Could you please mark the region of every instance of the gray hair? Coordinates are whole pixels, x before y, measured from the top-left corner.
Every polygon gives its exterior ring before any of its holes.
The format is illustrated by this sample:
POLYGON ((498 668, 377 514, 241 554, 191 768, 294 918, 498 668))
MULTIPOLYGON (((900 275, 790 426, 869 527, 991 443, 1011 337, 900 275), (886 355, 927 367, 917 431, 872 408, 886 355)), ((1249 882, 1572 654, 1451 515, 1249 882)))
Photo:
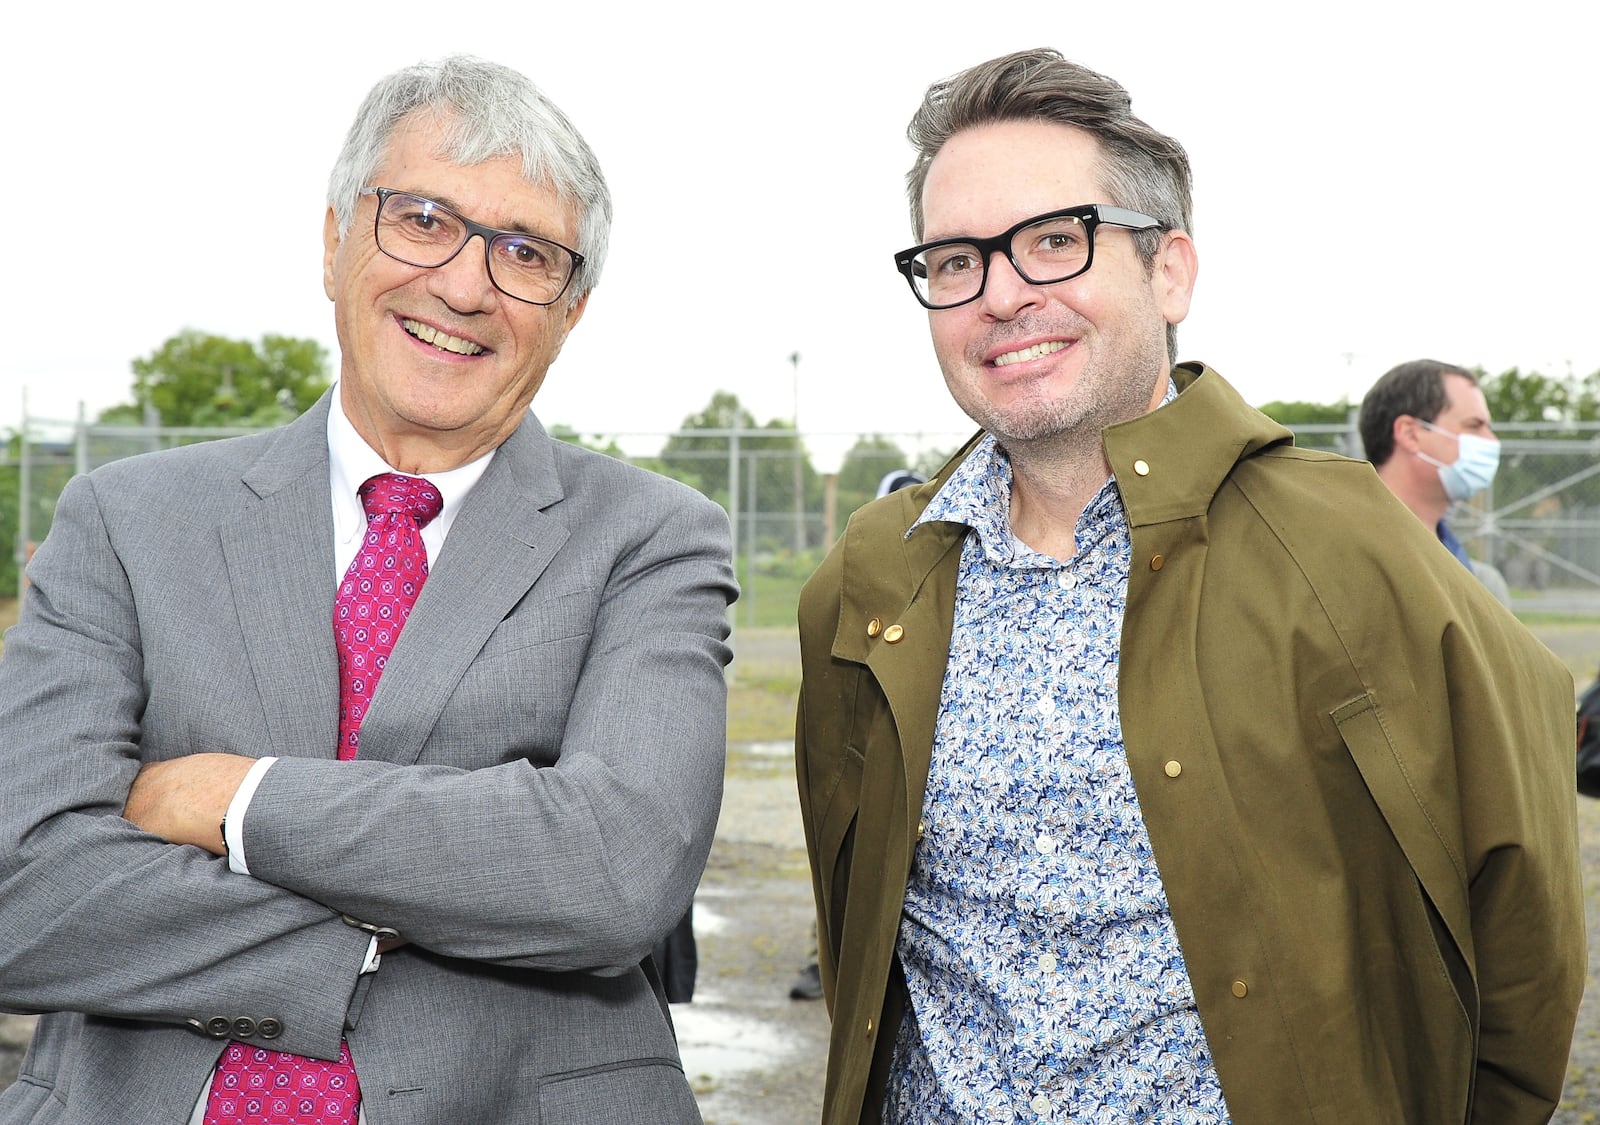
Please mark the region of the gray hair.
POLYGON ((606 257, 612 213, 611 196, 595 155, 564 113, 518 71, 464 54, 408 67, 379 80, 363 101, 330 175, 328 201, 335 214, 341 237, 349 231, 359 194, 385 157, 394 130, 410 115, 425 110, 448 127, 440 156, 464 166, 507 155, 521 156, 523 177, 531 183, 549 185, 559 196, 576 204, 579 221, 576 248, 585 260, 568 293, 573 302, 597 284, 606 257))
MULTIPOLYGON (((1081 128, 1096 138, 1101 152, 1100 183, 1108 202, 1145 213, 1161 222, 1162 229, 1134 233, 1136 249, 1147 271, 1152 267, 1167 229, 1192 233, 1192 173, 1182 144, 1152 128, 1131 112, 1131 97, 1121 84, 1086 67, 1067 61, 1056 49, 1040 48, 1015 53, 985 62, 930 86, 906 133, 917 154, 907 179, 913 230, 918 241, 924 237, 923 192, 931 163, 944 144, 956 134, 970 128, 1013 120, 1050 122, 1081 128)), ((1168 350, 1175 357, 1176 325, 1168 325, 1168 350)))

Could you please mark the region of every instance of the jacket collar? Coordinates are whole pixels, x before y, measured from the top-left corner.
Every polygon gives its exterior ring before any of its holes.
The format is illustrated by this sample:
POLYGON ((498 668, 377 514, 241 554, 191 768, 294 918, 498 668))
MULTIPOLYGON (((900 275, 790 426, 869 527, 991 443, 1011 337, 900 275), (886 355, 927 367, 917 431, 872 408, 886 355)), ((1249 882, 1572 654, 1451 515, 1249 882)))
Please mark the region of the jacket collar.
MULTIPOLYGON (((1235 463, 1274 445, 1292 444, 1293 432, 1257 412, 1215 371, 1199 363, 1181 363, 1170 373, 1181 391, 1173 401, 1143 416, 1105 429, 1102 438, 1132 528, 1203 514, 1235 463)), ((955 559, 969 529, 963 524, 928 522, 907 533, 929 502, 985 435, 979 431, 925 484, 893 492, 852 519, 842 540, 843 588, 833 654, 843 659, 870 664, 869 654, 883 651, 877 637, 893 623, 909 633, 913 622, 924 625, 917 640, 936 641, 942 631, 926 627, 942 619, 946 645, 953 611, 953 582, 928 580, 945 563, 953 580, 955 559), (878 632, 868 629, 877 620, 878 632)))
POLYGON ((1175 400, 1155 411, 1103 431, 1104 447, 1132 528, 1201 515, 1210 507, 1214 495, 1237 463, 1270 446, 1293 443, 1293 433, 1250 407, 1230 384, 1214 371, 1200 363, 1180 363, 1171 374, 1181 391, 1175 400))

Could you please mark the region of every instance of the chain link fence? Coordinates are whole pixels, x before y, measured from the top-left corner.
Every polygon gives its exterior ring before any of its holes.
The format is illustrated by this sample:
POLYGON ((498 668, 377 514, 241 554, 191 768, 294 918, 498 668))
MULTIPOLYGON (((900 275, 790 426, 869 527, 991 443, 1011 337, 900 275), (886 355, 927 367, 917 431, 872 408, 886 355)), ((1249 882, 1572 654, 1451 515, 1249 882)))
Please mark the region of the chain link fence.
MULTIPOLYGON (((739 575, 746 592, 738 610, 750 624, 765 618, 758 600, 766 590, 792 616, 792 597, 856 508, 874 497, 885 475, 908 468, 928 476, 971 435, 967 433, 805 433, 769 428, 614 434, 558 434, 689 483, 721 504, 731 515, 739 575)), ((1499 425, 1502 448, 1501 466, 1491 489, 1451 512, 1450 522, 1472 555, 1498 567, 1507 579, 1517 610, 1600 614, 1600 423, 1499 425)), ((0 517, 13 531, 13 576, 0 569, 0 590, 22 587, 24 562, 48 531, 56 498, 70 477, 124 456, 249 432, 243 429, 104 426, 32 417, 0 461, 0 517)), ((1353 421, 1345 425, 1297 426, 1297 444, 1359 457, 1360 445, 1353 421)))

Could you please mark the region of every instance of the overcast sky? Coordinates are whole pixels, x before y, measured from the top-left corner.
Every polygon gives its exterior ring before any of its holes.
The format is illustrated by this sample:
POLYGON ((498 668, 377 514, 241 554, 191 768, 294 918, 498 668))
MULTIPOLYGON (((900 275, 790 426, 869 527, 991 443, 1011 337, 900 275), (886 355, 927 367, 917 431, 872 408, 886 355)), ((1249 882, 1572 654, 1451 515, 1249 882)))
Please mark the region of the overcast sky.
POLYGON ((922 313, 892 266, 891 253, 913 241, 904 200, 905 124, 929 82, 1009 50, 1048 45, 1123 82, 1141 117, 1186 144, 1195 167, 1199 285, 1179 353, 1214 365, 1250 399, 1356 400, 1383 369, 1413 357, 1577 375, 1600 369, 1600 276, 1591 245, 1599 184, 1595 6, 1536 0, 1493 9, 1475 4, 1058 3, 1008 7, 972 2, 735 4, 341 3, 91 5, 28 3, 7 17, 5 183, 12 257, 3 285, 16 324, 0 372, 0 428, 17 424, 25 392, 33 416, 70 418, 129 398, 131 362, 184 328, 246 339, 276 333, 317 338, 335 352, 319 258, 327 172, 359 101, 376 78, 413 61, 465 50, 521 68, 566 110, 599 154, 618 210, 606 274, 534 406, 541 419, 590 431, 667 431, 726 388, 763 421, 795 412, 806 431, 961 431, 968 427, 942 389, 922 313))

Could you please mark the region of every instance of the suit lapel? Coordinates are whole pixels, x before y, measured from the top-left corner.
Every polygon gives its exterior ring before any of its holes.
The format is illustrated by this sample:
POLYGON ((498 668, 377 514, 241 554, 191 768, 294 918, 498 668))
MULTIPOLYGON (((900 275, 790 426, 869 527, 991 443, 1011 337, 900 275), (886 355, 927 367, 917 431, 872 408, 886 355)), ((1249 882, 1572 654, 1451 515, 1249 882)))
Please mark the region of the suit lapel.
POLYGON ((222 550, 249 661, 260 696, 271 741, 270 752, 286 756, 334 757, 337 735, 338 673, 331 626, 334 560, 326 428, 329 395, 283 430, 242 477, 255 498, 234 522, 221 528, 222 550))
POLYGON ((554 442, 531 415, 501 446, 453 521, 448 537, 389 660, 363 725, 362 755, 407 765, 416 761, 456 686, 491 634, 544 571, 571 534, 563 520, 545 511, 564 497, 554 458, 554 442))

